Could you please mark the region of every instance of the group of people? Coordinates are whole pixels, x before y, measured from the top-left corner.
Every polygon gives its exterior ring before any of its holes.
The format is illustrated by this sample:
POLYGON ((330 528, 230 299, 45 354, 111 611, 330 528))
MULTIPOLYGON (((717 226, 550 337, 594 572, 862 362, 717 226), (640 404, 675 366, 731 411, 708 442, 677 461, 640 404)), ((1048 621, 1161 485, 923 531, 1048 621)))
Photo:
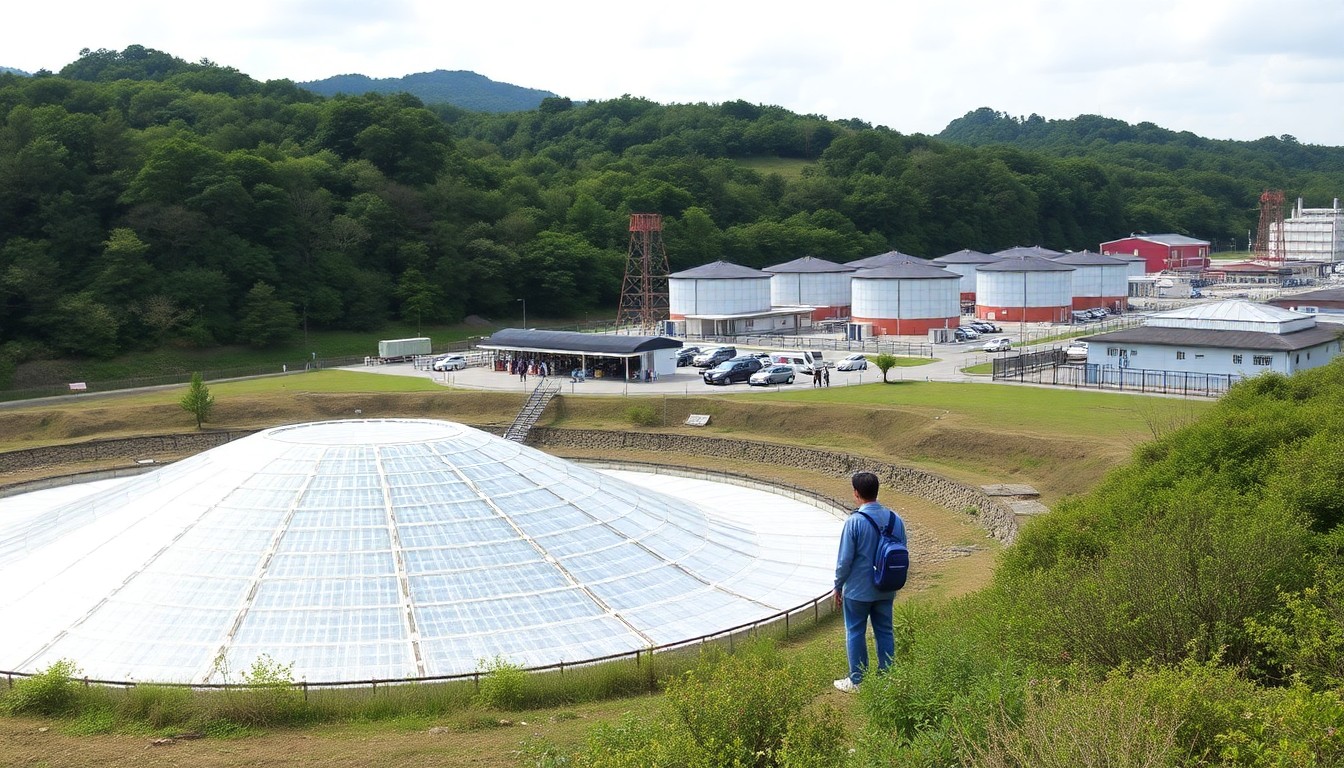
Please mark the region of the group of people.
POLYGON ((529 372, 544 377, 548 375, 549 367, 545 360, 522 359, 508 358, 507 363, 507 368, 509 373, 518 375, 521 381, 526 382, 529 372))
POLYGON ((829 387, 830 379, 829 367, 823 366, 813 367, 813 387, 829 387))

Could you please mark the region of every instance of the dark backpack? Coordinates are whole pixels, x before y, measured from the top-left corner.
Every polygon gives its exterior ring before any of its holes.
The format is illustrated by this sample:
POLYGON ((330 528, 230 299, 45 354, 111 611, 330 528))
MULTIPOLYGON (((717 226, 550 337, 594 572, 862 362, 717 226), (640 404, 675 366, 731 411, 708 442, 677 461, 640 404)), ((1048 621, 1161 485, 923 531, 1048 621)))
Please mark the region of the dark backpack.
POLYGON ((875 529, 879 536, 875 554, 872 578, 876 590, 884 592, 892 592, 901 589, 906 582, 909 566, 909 554, 905 542, 895 537, 893 531, 896 516, 893 512, 885 530, 879 527, 867 513, 859 512, 875 529))

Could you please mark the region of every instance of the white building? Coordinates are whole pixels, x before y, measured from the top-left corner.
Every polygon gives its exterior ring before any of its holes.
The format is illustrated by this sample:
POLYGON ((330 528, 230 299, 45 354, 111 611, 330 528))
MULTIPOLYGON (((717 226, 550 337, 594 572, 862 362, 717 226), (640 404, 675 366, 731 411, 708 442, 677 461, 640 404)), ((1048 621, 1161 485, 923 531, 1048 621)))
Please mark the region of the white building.
POLYGON ((850 313, 851 288, 850 277, 856 268, 809 256, 763 269, 771 275, 770 287, 771 303, 774 307, 810 307, 812 319, 816 321, 847 318, 850 313))
MULTIPOLYGON (((1298 198, 1292 216, 1284 221, 1284 245, 1286 260, 1332 263, 1344 260, 1344 212, 1337 197, 1333 200, 1333 208, 1304 208, 1302 198, 1298 198)), ((1271 229, 1271 242, 1274 242, 1273 233, 1271 229)))
POLYGON ((1331 326, 1318 327, 1315 316, 1238 299, 1172 310, 1151 316, 1142 326, 1084 337, 1089 343, 1088 364, 1104 367, 1248 377, 1269 371, 1285 374, 1328 364, 1341 351, 1338 331, 1331 326))
POLYGON ((811 326, 811 318, 814 308, 810 306, 773 308, 771 298, 772 277, 769 273, 724 261, 718 261, 669 275, 670 320, 679 324, 677 330, 690 336, 729 336, 749 334, 796 332, 811 326))

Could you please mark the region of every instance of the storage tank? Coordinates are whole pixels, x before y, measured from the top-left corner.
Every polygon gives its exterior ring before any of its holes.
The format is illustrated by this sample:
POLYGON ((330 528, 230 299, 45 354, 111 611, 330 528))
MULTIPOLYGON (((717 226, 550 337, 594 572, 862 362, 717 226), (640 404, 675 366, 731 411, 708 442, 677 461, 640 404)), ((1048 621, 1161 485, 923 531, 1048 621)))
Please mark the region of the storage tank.
POLYGON ((996 252, 992 255, 1001 259, 1012 258, 1032 257, 1052 259, 1064 255, 1064 252, 1057 251, 1038 246, 1016 246, 996 252))
POLYGON ((1116 253, 1114 254, 1104 254, 1112 258, 1118 259, 1126 263, 1127 272, 1126 270, 1127 277, 1143 277, 1148 274, 1147 269, 1147 260, 1142 256, 1130 253, 1124 254, 1116 253))
POLYGON ((927 264, 902 263, 896 265, 864 269, 854 272, 851 277, 852 295, 851 316, 854 324, 872 324, 872 335, 927 335, 930 329, 958 327, 960 315, 960 274, 927 264))
POLYGON ((733 315, 768 311, 771 307, 771 277, 768 273, 723 261, 711 263, 669 275, 669 315, 672 320, 684 319, 689 315, 733 315))
POLYGON ((1000 260, 994 256, 980 252, 967 249, 962 250, 933 259, 929 262, 961 275, 960 292, 961 301, 967 303, 974 303, 976 292, 976 273, 978 266, 1000 260))
POLYGON ((930 264, 929 260, 893 250, 888 252, 846 263, 847 266, 857 269, 864 269, 891 266, 910 263, 924 265, 930 264))
POLYGON ((994 263, 980 266, 977 271, 976 316, 988 320, 1021 322, 1067 322, 1072 310, 1072 276, 1075 268, 1049 259, 1032 256, 1002 259, 994 263))
POLYGON ((855 271, 854 267, 808 256, 785 263, 765 268, 764 272, 770 274, 770 287, 771 303, 774 307, 797 306, 809 306, 814 308, 811 316, 813 320, 848 318, 850 314, 850 275, 855 271))
POLYGON ((1056 263, 1074 267, 1075 271, 1072 278, 1073 310, 1083 310, 1103 307, 1117 311, 1127 310, 1128 286, 1128 264, 1117 258, 1085 250, 1069 253, 1055 259, 1056 263))

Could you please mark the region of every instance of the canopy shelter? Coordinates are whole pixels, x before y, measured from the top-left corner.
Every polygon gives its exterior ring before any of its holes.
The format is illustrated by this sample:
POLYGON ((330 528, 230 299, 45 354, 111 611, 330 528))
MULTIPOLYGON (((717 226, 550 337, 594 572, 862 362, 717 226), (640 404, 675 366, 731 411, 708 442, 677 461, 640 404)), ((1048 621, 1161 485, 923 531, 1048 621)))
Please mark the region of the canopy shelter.
MULTIPOLYGON (((477 348, 515 357, 577 358, 580 370, 588 371, 590 358, 617 364, 623 368, 625 378, 630 379, 632 372, 647 371, 655 375, 675 373, 677 351, 683 346, 681 341, 670 337, 605 334, 511 328, 498 331, 477 344, 477 348)), ((554 369, 563 372, 562 368, 554 369)))

